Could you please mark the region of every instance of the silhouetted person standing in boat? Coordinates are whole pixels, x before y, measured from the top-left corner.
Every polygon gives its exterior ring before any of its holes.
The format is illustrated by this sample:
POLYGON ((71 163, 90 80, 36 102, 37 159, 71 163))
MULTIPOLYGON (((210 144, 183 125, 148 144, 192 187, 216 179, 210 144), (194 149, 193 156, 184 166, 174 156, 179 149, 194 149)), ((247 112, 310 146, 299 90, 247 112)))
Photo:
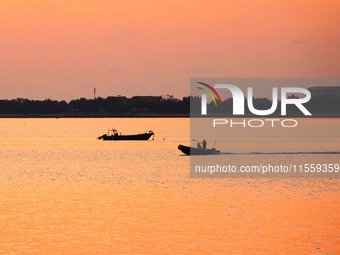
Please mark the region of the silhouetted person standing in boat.
POLYGON ((204 139, 202 143, 203 147, 203 149, 206 149, 207 143, 205 139, 204 139))
POLYGON ((198 141, 197 146, 198 147, 196 148, 201 149, 201 145, 198 141))

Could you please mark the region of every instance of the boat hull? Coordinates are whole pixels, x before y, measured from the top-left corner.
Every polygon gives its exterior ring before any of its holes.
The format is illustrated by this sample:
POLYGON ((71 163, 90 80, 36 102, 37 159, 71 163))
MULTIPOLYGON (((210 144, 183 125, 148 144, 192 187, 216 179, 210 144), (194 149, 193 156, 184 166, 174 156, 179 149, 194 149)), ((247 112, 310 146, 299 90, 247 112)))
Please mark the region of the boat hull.
POLYGON ((217 155, 221 153, 220 151, 215 149, 216 148, 208 149, 203 149, 197 148, 181 145, 179 145, 178 148, 181 151, 185 154, 188 155, 217 155))
POLYGON ((149 140, 153 133, 143 133, 145 134, 129 135, 108 135, 104 134, 103 136, 98 137, 98 139, 101 139, 105 141, 113 141, 132 140, 149 140))

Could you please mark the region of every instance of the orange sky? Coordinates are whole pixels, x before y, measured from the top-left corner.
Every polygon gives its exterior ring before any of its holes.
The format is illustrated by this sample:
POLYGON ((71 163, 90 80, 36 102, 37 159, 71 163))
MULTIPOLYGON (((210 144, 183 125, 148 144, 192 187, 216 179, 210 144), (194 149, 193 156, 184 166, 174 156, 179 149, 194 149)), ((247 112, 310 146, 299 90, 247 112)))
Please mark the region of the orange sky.
POLYGON ((57 1, 41 0, 0 0, 0 99, 23 97, 31 99, 70 99, 82 97, 90 98, 93 94, 93 87, 97 87, 97 95, 104 97, 112 95, 161 95, 170 94, 181 97, 189 94, 189 78, 194 77, 339 77, 340 69, 340 1, 311 0, 301 1, 279 1, 265 0, 255 1, 197 0, 193 1, 171 0, 61 0, 57 1))

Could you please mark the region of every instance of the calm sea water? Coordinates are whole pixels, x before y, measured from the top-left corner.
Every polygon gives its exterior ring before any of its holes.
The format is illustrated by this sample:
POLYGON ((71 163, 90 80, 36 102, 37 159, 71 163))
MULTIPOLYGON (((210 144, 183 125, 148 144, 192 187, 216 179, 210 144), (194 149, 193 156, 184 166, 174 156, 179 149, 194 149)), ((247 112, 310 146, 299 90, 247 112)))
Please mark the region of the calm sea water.
MULTIPOLYGON (((184 156, 177 150, 178 144, 190 144, 189 119, 1 119, 0 138, 0 254, 334 254, 340 254, 340 199, 340 179, 190 179, 190 157, 184 156), (95 139, 112 127, 123 133, 138 133, 152 129, 156 134, 154 141, 140 142, 106 142, 95 139)), ((287 140, 286 132, 277 132, 263 141, 257 140, 255 135, 250 141, 246 139, 230 141, 229 151, 268 150, 271 138, 275 140, 276 150, 292 150, 297 138, 303 149, 331 151, 340 151, 340 121, 336 119, 307 120, 310 132, 305 131, 303 140, 298 132, 287 140), (326 132, 315 132, 315 127, 320 128, 326 132)), ((254 159, 233 155, 230 160, 250 161, 254 159)), ((286 160, 288 156, 270 155, 274 161, 286 160)), ((313 159, 316 155, 306 155, 304 160, 313 159)), ((332 160, 339 159, 339 155, 332 155, 332 160)))
MULTIPOLYGON (((323 177, 326 178, 339 178, 340 150, 340 119, 295 119, 297 127, 284 127, 280 124, 283 119, 275 119, 274 128, 270 122, 259 119, 245 119, 241 118, 227 119, 223 119, 227 124, 213 126, 213 118, 195 118, 191 120, 191 136, 195 141, 205 139, 209 142, 208 147, 213 145, 216 141, 216 148, 222 151, 222 155, 207 157, 192 157, 191 161, 192 169, 192 176, 197 177, 207 176, 234 177, 252 177, 265 178, 271 176, 286 178, 294 178, 298 177, 309 178, 323 177), (195 173, 195 166, 216 166, 216 164, 220 166, 235 166, 238 170, 242 167, 261 166, 265 166, 286 167, 287 170, 291 169, 291 173, 274 173, 270 174, 254 173, 215 174, 203 173, 195 173), (325 173, 321 171, 321 165, 327 165, 332 164, 336 166, 337 171, 325 173), (303 172, 305 164, 314 164, 321 172, 303 172), (263 127, 249 127, 246 123, 254 122, 250 125, 259 125, 258 121, 263 121, 263 127)), ((308 170, 309 166, 305 169, 308 170)))

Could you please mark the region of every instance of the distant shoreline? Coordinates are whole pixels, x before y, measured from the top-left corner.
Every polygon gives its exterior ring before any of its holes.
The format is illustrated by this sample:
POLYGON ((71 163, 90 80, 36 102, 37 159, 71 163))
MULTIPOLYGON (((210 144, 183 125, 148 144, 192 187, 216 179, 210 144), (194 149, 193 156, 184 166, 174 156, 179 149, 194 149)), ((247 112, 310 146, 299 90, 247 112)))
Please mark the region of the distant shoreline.
MULTIPOLYGON (((65 101, 55 101, 48 99, 42 101, 20 98, 12 100, 0 100, 0 118, 183 118, 196 117, 209 117, 201 115, 201 101, 199 97, 188 96, 183 98, 182 100, 173 98, 163 98, 160 96, 135 96, 131 98, 120 96, 115 97, 88 99, 82 98, 73 100, 68 103, 65 101)), ((281 116, 281 112, 280 106, 269 116, 262 116, 253 114, 246 103, 243 111, 244 115, 232 115, 234 107, 233 100, 230 98, 222 102, 224 103, 218 107, 214 107, 212 102, 208 105, 210 118, 310 118, 293 105, 287 105, 286 110, 289 116, 281 116)), ((305 105, 307 109, 314 114, 312 117, 321 118, 340 118, 340 100, 336 97, 319 97, 305 105)), ((272 109, 273 104, 271 100, 264 98, 257 98, 253 101, 256 110, 272 109)))

